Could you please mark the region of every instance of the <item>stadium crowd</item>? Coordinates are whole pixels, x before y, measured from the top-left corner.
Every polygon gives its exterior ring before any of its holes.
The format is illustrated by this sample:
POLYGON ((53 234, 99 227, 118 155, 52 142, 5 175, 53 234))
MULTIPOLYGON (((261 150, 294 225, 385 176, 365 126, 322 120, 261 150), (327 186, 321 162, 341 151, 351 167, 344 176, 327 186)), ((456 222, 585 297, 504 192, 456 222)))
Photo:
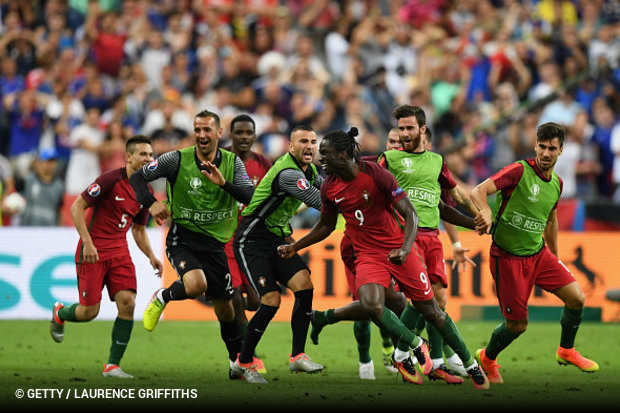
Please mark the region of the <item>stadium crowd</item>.
POLYGON ((193 116, 205 108, 220 115, 224 129, 222 146, 228 145, 230 119, 243 112, 256 121, 257 141, 254 149, 275 160, 288 149, 288 134, 296 124, 309 124, 320 138, 330 130, 357 127, 365 154, 376 154, 384 150, 394 108, 405 103, 424 107, 433 138, 433 150, 442 154, 455 177, 470 188, 513 161, 533 156, 537 126, 545 122, 560 122, 569 132, 555 171, 563 180, 563 199, 608 199, 620 204, 620 3, 612 0, 339 0, 0 0, 0 175, 3 198, 17 189, 27 199, 26 211, 16 216, 3 207, 4 225, 72 225, 67 211, 73 201, 101 172, 124 165, 125 140, 138 133, 151 137, 156 155, 193 144, 193 116), (40 182, 46 184, 45 196, 41 196, 40 182))

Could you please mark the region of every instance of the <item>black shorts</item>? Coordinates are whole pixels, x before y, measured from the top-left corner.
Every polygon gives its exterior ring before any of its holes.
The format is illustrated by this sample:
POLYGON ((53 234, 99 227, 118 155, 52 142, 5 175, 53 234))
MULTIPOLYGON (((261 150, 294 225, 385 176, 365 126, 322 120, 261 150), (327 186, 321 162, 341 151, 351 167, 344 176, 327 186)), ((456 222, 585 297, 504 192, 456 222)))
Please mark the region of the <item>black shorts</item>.
POLYGON ((244 218, 236 233, 233 245, 234 254, 240 268, 260 296, 273 291, 280 291, 279 285, 285 286, 292 277, 301 270, 309 270, 307 265, 298 254, 289 259, 282 259, 277 252, 277 247, 286 244, 285 238, 274 235, 265 228, 261 221, 249 229, 250 223, 248 218, 244 218))
POLYGON ((204 272, 207 283, 207 289, 205 293, 206 299, 231 299, 234 291, 224 244, 211 237, 195 233, 173 223, 166 238, 166 251, 169 261, 178 274, 181 282, 185 273, 192 270, 199 269, 204 272))

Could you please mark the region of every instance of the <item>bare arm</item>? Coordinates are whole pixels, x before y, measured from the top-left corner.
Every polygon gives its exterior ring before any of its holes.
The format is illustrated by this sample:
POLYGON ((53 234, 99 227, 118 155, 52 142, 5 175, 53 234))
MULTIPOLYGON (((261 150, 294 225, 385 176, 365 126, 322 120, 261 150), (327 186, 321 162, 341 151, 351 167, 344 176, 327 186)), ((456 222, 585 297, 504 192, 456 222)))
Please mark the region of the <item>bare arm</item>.
POLYGON ((554 255, 558 256, 557 246, 558 232, 557 209, 553 209, 551 212, 547 221, 547 224, 543 234, 544 239, 548 248, 554 255))
POLYGON ((472 266, 476 266, 475 262, 465 255, 466 252, 469 252, 469 249, 462 247, 459 240, 458 231, 455 225, 448 222, 444 221, 444 227, 451 241, 453 250, 453 259, 452 268, 460 267, 464 268, 466 262, 469 262, 472 266))
MULTIPOLYGON (((444 223, 449 225, 452 224, 464 227, 470 229, 475 229, 475 224, 473 218, 463 214, 459 211, 452 207, 444 203, 441 199, 439 205, 440 216, 444 223)), ((453 227, 455 232, 457 230, 453 227)), ((458 242, 458 235, 457 240, 458 242)))
POLYGON ((474 188, 471 192, 470 197, 474 207, 478 209, 479 212, 475 216, 476 230, 480 233, 488 233, 492 224, 492 212, 487 199, 488 196, 498 191, 498 190, 494 182, 490 179, 487 179, 474 188))
POLYGON ((84 212, 89 206, 80 194, 71 206, 70 211, 73 222, 83 244, 83 255, 85 263, 94 263, 99 260, 98 253, 87 228, 84 212))
POLYGON ((409 254, 415 240, 417 234, 418 222, 418 217, 415 208, 407 196, 403 198, 394 205, 397 211, 405 220, 404 239, 403 244, 400 249, 392 250, 388 255, 388 259, 393 263, 398 264, 402 264, 406 259, 409 254))
POLYGON ((304 248, 306 248, 323 240, 331 234, 336 227, 337 219, 337 213, 330 214, 322 213, 318 222, 307 235, 292 244, 284 245, 278 247, 278 253, 283 258, 291 258, 295 253, 304 248))
POLYGON ((163 273, 163 265, 161 261, 156 257, 152 250, 150 242, 148 238, 146 230, 146 226, 133 223, 131 228, 132 234, 136 244, 149 260, 150 264, 156 272, 156 274, 159 278, 163 273))
POLYGON ((454 188, 452 188, 449 192, 452 197, 458 204, 463 206, 467 208, 471 213, 474 217, 478 213, 479 209, 475 205, 471 203, 470 198, 468 191, 463 188, 462 186, 457 184, 454 188))

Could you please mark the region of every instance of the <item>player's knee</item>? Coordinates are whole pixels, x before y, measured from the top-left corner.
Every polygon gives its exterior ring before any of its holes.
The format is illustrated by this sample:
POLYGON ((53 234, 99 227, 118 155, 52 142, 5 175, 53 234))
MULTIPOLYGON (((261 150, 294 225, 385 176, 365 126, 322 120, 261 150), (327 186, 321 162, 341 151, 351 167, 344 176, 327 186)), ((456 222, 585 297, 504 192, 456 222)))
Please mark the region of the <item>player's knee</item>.
POLYGON ((99 312, 99 305, 95 305, 97 306, 87 306, 83 307, 83 312, 82 316, 81 321, 90 321, 96 318, 99 312))
POLYGON ((245 309, 249 311, 257 311, 260 305, 260 301, 258 297, 253 295, 252 296, 248 295, 245 299, 245 309))
POLYGON ((367 303, 369 304, 364 304, 364 308, 368 316, 374 323, 378 323, 382 319, 384 308, 384 306, 379 303, 367 303))
POLYGON ((187 282, 183 284, 185 284, 186 294, 190 297, 194 298, 197 297, 206 291, 207 287, 207 284, 206 280, 192 280, 192 282, 187 282))
POLYGON ((268 305, 269 306, 274 307, 278 307, 280 306, 281 298, 279 293, 274 291, 266 294, 260 298, 260 304, 268 305))
POLYGON ((527 330, 528 320, 506 320, 506 326, 509 331, 516 335, 520 335, 522 334, 527 330))
POLYGON ((580 310, 584 308, 585 304, 585 294, 580 290, 579 290, 565 301, 565 305, 569 308, 573 310, 580 310))

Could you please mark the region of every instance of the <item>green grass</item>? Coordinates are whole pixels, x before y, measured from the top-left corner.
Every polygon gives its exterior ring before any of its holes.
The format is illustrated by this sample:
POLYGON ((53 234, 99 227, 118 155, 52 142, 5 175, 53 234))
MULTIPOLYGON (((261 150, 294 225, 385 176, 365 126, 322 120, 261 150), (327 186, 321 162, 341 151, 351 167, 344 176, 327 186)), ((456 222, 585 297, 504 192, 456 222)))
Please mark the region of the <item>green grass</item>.
MULTIPOLYGON (((573 367, 558 366, 553 357, 559 340, 559 323, 531 323, 527 332, 499 356, 505 385, 493 385, 489 391, 475 391, 469 380, 457 387, 426 380, 422 386, 408 385, 382 367, 379 330, 373 326, 372 351, 377 379, 373 383, 358 379, 357 351, 350 322, 327 327, 321 335, 319 347, 308 342, 307 353, 327 367, 323 373, 314 375, 290 374, 287 367, 291 336, 289 323, 271 323, 257 350, 267 365, 267 385, 251 385, 245 382, 229 380, 227 355, 216 323, 174 322, 163 321, 153 333, 145 332, 140 323, 136 323, 130 344, 122 363, 123 369, 135 376, 134 380, 108 379, 100 375, 110 347, 111 322, 94 322, 82 324, 68 324, 64 342, 56 345, 49 336, 47 321, 1 321, 0 326, 0 401, 4 407, 24 408, 35 405, 56 408, 122 407, 126 408, 155 407, 167 410, 188 408, 205 410, 224 409, 239 411, 270 409, 303 410, 332 409, 382 411, 386 408, 406 407, 408 411, 436 409, 469 410, 534 410, 610 409, 620 405, 620 324, 583 323, 578 335, 577 347, 600 363, 601 370, 594 374, 586 374, 573 367), (108 388, 135 388, 136 399, 75 399, 73 391, 108 388), (137 399, 139 389, 173 389, 195 389, 198 397, 194 399, 163 398, 153 399, 137 399), (69 400, 16 398, 16 389, 63 389, 63 397, 71 391, 69 400)), ((496 322, 460 322, 458 326, 472 352, 485 345, 496 322)))

